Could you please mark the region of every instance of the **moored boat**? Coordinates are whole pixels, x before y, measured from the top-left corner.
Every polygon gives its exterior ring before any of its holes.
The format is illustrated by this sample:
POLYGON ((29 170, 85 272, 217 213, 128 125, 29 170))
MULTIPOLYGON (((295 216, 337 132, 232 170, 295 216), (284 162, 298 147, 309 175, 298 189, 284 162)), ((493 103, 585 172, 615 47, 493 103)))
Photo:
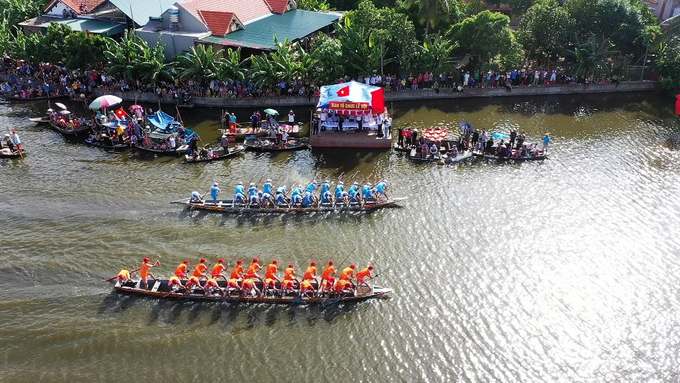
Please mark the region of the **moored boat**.
MULTIPOLYGON (((304 305, 317 304, 326 305, 347 302, 359 302, 371 299, 387 297, 392 289, 375 286, 360 285, 355 294, 347 294, 328 296, 309 296, 292 293, 284 296, 274 295, 259 296, 251 295, 243 295, 239 292, 225 294, 204 292, 202 288, 197 288, 190 291, 174 290, 170 288, 166 279, 159 279, 151 282, 146 286, 140 281, 130 281, 123 284, 117 281, 113 289, 120 293, 160 299, 194 301, 227 302, 239 302, 296 305, 304 305)), ((226 281, 218 281, 219 287, 224 288, 226 281)), ((259 289, 262 283, 257 282, 259 289)))
POLYGON ((98 148, 107 149, 111 150, 118 151, 124 150, 130 147, 130 143, 112 142, 109 138, 98 140, 90 137, 90 138, 85 139, 85 143, 91 146, 93 146, 98 148))
POLYGON ((226 154, 223 150, 218 150, 213 153, 213 156, 204 155, 201 153, 196 157, 186 154, 185 155, 185 163, 192 163, 207 162, 223 160, 228 158, 233 157, 241 153, 245 152, 245 147, 241 145, 237 145, 230 148, 226 154))
POLYGON ((71 124, 65 122, 53 120, 49 122, 49 125, 52 129, 65 136, 69 136, 73 137, 86 135, 94 126, 94 124, 88 121, 87 123, 71 124))
POLYGON ((293 139, 289 139, 277 146, 273 139, 264 139, 252 136, 247 136, 244 142, 244 145, 248 151, 269 152, 290 151, 306 149, 310 146, 299 140, 293 139))
POLYGON ((489 154, 485 154, 481 152, 473 152, 474 156, 483 158, 489 160, 499 162, 514 162, 535 161, 539 161, 547 159, 547 155, 539 154, 541 155, 525 156, 516 156, 514 155, 509 157, 507 156, 503 157, 489 154))
POLYGON ((317 212, 367 212, 383 208, 398 207, 397 203, 407 198, 394 198, 386 200, 366 202, 362 204, 353 202, 348 204, 322 203, 317 206, 313 207, 292 206, 285 204, 279 204, 274 207, 263 207, 256 205, 236 203, 232 200, 203 200, 199 202, 192 202, 190 198, 172 201, 171 204, 180 204, 184 205, 189 209, 202 210, 225 213, 251 213, 274 214, 317 212))

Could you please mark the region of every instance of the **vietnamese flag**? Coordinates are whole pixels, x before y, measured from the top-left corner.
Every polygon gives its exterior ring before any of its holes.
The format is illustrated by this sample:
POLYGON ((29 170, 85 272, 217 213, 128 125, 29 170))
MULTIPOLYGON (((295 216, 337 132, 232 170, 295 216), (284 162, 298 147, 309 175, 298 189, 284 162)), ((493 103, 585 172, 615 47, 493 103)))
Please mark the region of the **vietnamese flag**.
POLYGON ((120 119, 128 115, 124 110, 123 108, 120 108, 116 110, 115 111, 116 116, 120 119))
POLYGON ((337 91, 337 96, 342 97, 348 97, 350 92, 350 90, 349 86, 346 86, 337 91))

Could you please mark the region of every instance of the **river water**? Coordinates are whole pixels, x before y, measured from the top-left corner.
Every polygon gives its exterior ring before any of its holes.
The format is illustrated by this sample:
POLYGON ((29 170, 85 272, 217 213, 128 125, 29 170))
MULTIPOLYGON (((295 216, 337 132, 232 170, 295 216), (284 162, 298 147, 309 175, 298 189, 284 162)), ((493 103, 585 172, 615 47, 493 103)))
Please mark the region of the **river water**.
MULTIPOLYGON (((43 113, 47 103, 0 105, 0 126, 18 130, 30 154, 22 160, 0 160, 0 220, 2 248, 0 275, 0 382, 81 382, 146 379, 158 381, 403 382, 667 382, 680 380, 678 349, 680 342, 680 251, 679 152, 666 143, 680 128, 672 110, 674 100, 649 94, 626 94, 448 101, 392 105, 396 125, 422 128, 440 124, 455 127, 464 119, 478 128, 507 133, 513 128, 525 131, 529 141, 538 141, 546 131, 554 137, 548 161, 508 166, 474 161, 453 166, 415 165, 398 153, 348 150, 308 151, 272 155, 250 153, 226 162, 187 165, 174 158, 140 158, 133 152, 111 153, 66 140, 47 128, 35 126, 25 118, 43 113), (124 268, 135 268, 145 255, 162 262, 155 274, 168 276, 185 257, 194 264, 202 252, 213 264, 218 256, 229 260, 258 256, 304 267, 310 260, 377 265, 375 284, 395 288, 391 299, 328 307, 285 307, 163 302, 116 296, 104 280, 124 268), (327 178, 335 182, 389 180, 391 196, 408 198, 400 208, 365 214, 236 217, 185 211, 167 202, 207 189, 216 180, 228 198, 237 182, 259 181, 264 177, 289 185, 327 178)), ((182 113, 187 125, 197 129, 205 141, 217 138, 219 110, 193 110, 182 113)), ((251 111, 238 111, 239 120, 246 120, 251 111)))

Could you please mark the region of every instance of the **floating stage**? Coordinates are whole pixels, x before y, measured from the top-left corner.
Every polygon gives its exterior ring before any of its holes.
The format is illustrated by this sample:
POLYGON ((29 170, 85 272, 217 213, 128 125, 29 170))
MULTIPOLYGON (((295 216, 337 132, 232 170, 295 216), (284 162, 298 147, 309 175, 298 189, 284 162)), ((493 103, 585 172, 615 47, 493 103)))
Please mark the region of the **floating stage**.
POLYGON ((362 148, 385 149, 390 149, 392 141, 390 137, 377 138, 377 131, 362 131, 358 132, 354 131, 323 131, 318 134, 310 136, 310 141, 312 148, 362 148))

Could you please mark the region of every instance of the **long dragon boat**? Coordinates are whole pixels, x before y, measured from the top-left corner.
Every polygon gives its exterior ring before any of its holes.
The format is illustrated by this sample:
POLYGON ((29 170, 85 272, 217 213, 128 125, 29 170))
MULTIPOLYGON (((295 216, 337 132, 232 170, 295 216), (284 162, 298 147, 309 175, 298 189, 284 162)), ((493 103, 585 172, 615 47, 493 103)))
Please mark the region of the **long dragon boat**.
POLYGON ((209 200, 193 201, 189 198, 169 202, 172 204, 183 204, 187 209, 198 210, 202 210, 225 213, 254 213, 279 214, 292 213, 315 212, 367 212, 383 208, 398 207, 398 202, 407 198, 396 198, 378 201, 372 201, 361 203, 354 202, 348 203, 322 203, 317 206, 312 207, 290 206, 286 204, 280 204, 273 207, 263 207, 246 203, 236 203, 232 200, 209 200))
MULTIPOLYGON (((205 292, 202 288, 197 288, 187 291, 183 289, 175 290, 169 287, 167 279, 151 280, 147 286, 140 281, 130 281, 123 284, 117 281, 113 289, 119 293, 159 299, 193 301, 225 302, 230 303, 240 302, 293 305, 328 304, 335 304, 343 302, 359 302, 376 298, 383 298, 393 291, 392 289, 375 286, 360 285, 353 294, 315 296, 300 295, 296 293, 289 293, 283 296, 279 294, 253 295, 244 295, 240 292, 232 291, 226 294, 205 292)), ((222 288, 226 286, 226 281, 218 281, 218 285, 222 288)), ((261 290, 261 282, 256 282, 257 287, 261 290)))

